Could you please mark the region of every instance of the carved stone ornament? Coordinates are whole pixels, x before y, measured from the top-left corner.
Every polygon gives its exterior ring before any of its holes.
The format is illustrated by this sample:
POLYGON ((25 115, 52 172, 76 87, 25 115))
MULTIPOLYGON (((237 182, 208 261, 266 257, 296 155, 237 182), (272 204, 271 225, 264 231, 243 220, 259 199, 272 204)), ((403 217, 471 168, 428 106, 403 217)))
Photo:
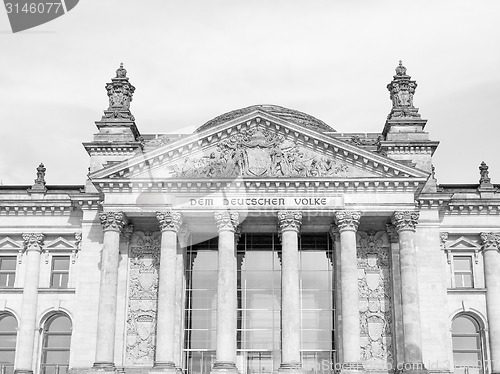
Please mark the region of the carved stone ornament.
POLYGON ((71 258, 72 263, 74 264, 76 261, 77 254, 79 253, 81 249, 82 237, 82 233, 75 233, 75 247, 72 251, 71 258))
POLYGON ((119 212, 104 212, 99 215, 100 220, 104 231, 110 230, 121 231, 126 223, 126 219, 123 213, 119 212))
POLYGON ((482 184, 490 184, 491 182, 491 178, 489 178, 489 173, 488 171, 489 167, 485 164, 484 160, 479 167, 480 173, 480 178, 479 183, 482 184))
POLYGON ((106 89, 109 100, 109 105, 108 109, 104 111, 104 115, 103 119, 129 119, 134 122, 134 119, 130 111, 130 103, 132 100, 135 87, 129 83, 129 78, 126 77, 126 71, 121 63, 119 70, 117 69, 115 78, 112 78, 112 82, 107 84, 106 89))
POLYGON ((339 231, 350 230, 356 231, 358 227, 360 220, 361 216, 361 212, 357 211, 352 211, 344 210, 342 211, 338 211, 334 212, 334 217, 336 226, 338 227, 339 231))
POLYGON ((130 241, 134 230, 134 226, 130 224, 126 225, 125 225, 121 232, 121 237, 124 241, 128 242, 130 241))
POLYGON ((283 135, 275 133, 261 127, 255 127, 248 130, 244 130, 220 142, 214 151, 209 155, 198 158, 188 158, 172 167, 174 177, 182 178, 203 177, 213 178, 218 177, 234 177, 238 176, 249 177, 325 177, 345 174, 349 169, 347 164, 339 162, 332 158, 315 154, 304 148, 297 146, 292 140, 286 139, 283 135))
POLYGON ((391 243, 399 243, 399 235, 395 226, 391 224, 386 224, 386 231, 390 240, 391 243))
POLYGON ((230 231, 235 232, 239 224, 239 216, 238 212, 224 211, 214 211, 214 216, 219 232, 224 231, 230 231))
POLYGON ((300 227, 302 222, 302 211, 279 211, 277 215, 278 219, 279 228, 280 232, 291 230, 298 232, 300 231, 300 227))
POLYGON ((133 235, 130 248, 129 265, 129 294, 126 339, 126 359, 128 365, 150 365, 154 362, 158 284, 159 253, 161 242, 160 232, 149 232, 135 231, 133 235))
POLYGON ((45 168, 43 163, 40 163, 40 164, 37 169, 37 177, 34 181, 35 185, 40 185, 45 186, 46 182, 45 180, 45 176, 46 168, 45 168))
POLYGON ((393 78, 392 82, 387 85, 387 89, 389 90, 392 103, 392 109, 388 117, 389 119, 401 117, 415 117, 419 118, 418 109, 413 106, 413 98, 417 85, 416 81, 412 80, 410 76, 406 75, 406 69, 400 60, 399 65, 396 69, 396 74, 393 78))
POLYGON ((23 234, 22 236, 24 243, 24 248, 26 251, 29 250, 33 250, 42 251, 42 248, 44 239, 44 235, 41 233, 26 233, 28 234, 23 234))
POLYGON ((169 211, 163 212, 157 212, 157 219, 159 223, 161 231, 171 231, 178 232, 180 227, 182 223, 182 218, 181 213, 169 211))
POLYGON ((450 249, 446 247, 446 243, 448 239, 448 232, 441 232, 440 235, 440 246, 442 250, 446 253, 447 261, 448 264, 451 264, 452 260, 452 256, 451 251, 450 249))
POLYGON ((488 233, 481 233, 480 235, 484 250, 485 249, 500 249, 500 233, 495 233, 492 232, 488 233))
POLYGON ((415 231, 416 227, 418 223, 419 216, 419 212, 415 211, 397 211, 393 213, 392 221, 393 225, 395 225, 398 232, 404 230, 408 230, 415 231))

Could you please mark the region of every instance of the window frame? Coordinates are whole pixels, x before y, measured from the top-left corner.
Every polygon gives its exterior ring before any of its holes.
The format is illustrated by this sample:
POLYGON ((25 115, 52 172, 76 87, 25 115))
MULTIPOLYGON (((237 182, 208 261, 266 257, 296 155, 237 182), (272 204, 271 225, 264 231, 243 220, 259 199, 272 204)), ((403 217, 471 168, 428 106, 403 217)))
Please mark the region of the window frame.
POLYGON ((39 355, 40 365, 40 374, 45 374, 47 367, 51 367, 55 365, 54 372, 55 374, 64 373, 61 369, 61 367, 66 367, 66 373, 69 371, 70 363, 73 332, 73 321, 68 314, 60 312, 49 315, 49 316, 45 319, 41 329, 40 356, 39 355), (46 362, 47 352, 69 352, 68 364, 47 364, 46 362), (47 339, 51 336, 69 336, 69 345, 67 349, 64 347, 47 347, 47 339), (70 327, 69 332, 59 331, 50 331, 50 326, 56 319, 61 317, 69 320, 71 326, 70 327))
MULTIPOLYGON (((0 284, 0 288, 14 288, 16 285, 16 277, 18 265, 18 261, 17 256, 13 255, 1 255, 0 258, 0 274, 9 274, 7 275, 13 274, 14 279, 12 283, 12 286, 9 286, 7 281, 7 285, 4 285, 0 284), (1 266, 4 259, 7 259, 5 258, 13 259, 15 264, 15 269, 13 270, 2 270, 1 266)), ((6 278, 9 279, 9 276, 6 278)))
MULTIPOLYGON (((14 354, 14 361, 15 361, 15 355, 17 344, 17 334, 19 326, 19 322, 17 317, 13 314, 7 311, 3 311, 1 312, 0 313, 0 320, 7 317, 11 317, 15 320, 16 324, 16 326, 14 330, 10 332, 0 332, 0 339, 4 336, 14 336, 15 338, 15 343, 13 348, 1 347, 0 346, 0 351, 5 352, 13 352, 14 354)), ((15 362, 10 363, 12 364, 6 364, 2 362, 0 362, 0 369, 4 364, 6 369, 5 372, 7 374, 13 373, 14 367, 15 362), (13 368, 11 369, 13 370, 8 370, 9 367, 13 368)))
POLYGON ((66 289, 70 288, 71 258, 70 254, 59 254, 55 255, 52 255, 51 259, 50 268, 49 288, 54 289, 66 289), (60 260, 62 258, 66 258, 68 262, 67 270, 54 270, 54 264, 56 260, 60 260), (66 286, 54 286, 53 279, 54 275, 59 275, 59 283, 60 285, 62 280, 65 273, 67 276, 66 286))
MULTIPOLYGON (((485 366, 487 361, 486 353, 484 328, 481 320, 472 314, 467 312, 455 315, 451 322, 451 327, 450 329, 452 341, 452 354, 454 358, 456 353, 478 353, 478 355, 481 359, 481 364, 479 368, 479 374, 484 374, 489 373, 485 366), (475 349, 456 349, 453 345, 453 337, 477 337, 478 345, 479 347, 475 349), (473 323, 477 330, 477 333, 454 333, 453 328, 453 324, 458 318, 463 318, 467 319, 473 323)), ((453 369, 457 367, 454 359, 454 364, 453 369)), ((464 370, 464 374, 469 371, 464 370)), ((464 366, 459 366, 460 368, 464 366)))
POLYGON ((452 288, 457 289, 472 289, 476 287, 475 276, 475 272, 476 274, 474 255, 466 253, 458 253, 456 252, 452 254, 451 268, 452 272, 452 288), (460 270, 455 270, 455 258, 468 258, 470 266, 470 271, 468 272, 460 270), (471 286, 463 286, 465 285, 458 286, 456 280, 456 276, 460 274, 463 284, 463 276, 466 274, 470 274, 471 282, 471 286))

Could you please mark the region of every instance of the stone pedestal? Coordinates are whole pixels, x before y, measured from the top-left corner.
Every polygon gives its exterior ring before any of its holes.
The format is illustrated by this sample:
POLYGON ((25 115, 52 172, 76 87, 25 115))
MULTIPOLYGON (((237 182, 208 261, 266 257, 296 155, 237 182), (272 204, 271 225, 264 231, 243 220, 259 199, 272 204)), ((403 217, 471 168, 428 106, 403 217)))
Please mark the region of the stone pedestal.
POLYGON ((500 255, 499 251, 500 247, 500 233, 482 233, 481 238, 483 243, 484 265, 486 288, 487 289, 486 298, 487 314, 489 330, 489 337, 491 361, 491 373, 495 374, 500 373, 500 270, 500 255))
POLYGON ((214 214, 219 233, 218 254, 218 273, 216 342, 216 361, 212 369, 211 373, 237 373, 236 360, 237 326, 237 272, 235 231, 239 223, 239 217, 237 212, 223 211, 217 211, 214 214))
POLYGON ((40 256, 42 249, 44 235, 39 233, 31 233, 29 234, 23 234, 24 244, 26 251, 26 267, 23 291, 21 314, 17 339, 17 345, 15 363, 15 374, 33 374, 33 354, 35 338, 37 334, 37 315, 38 293, 40 266, 40 256))
POLYGON ((298 234, 300 230, 302 215, 301 211, 283 211, 278 213, 278 220, 281 238, 282 250, 281 289, 281 305, 282 349, 281 364, 279 370, 281 372, 303 372, 302 367, 300 353, 300 334, 301 330, 300 317, 300 299, 299 276, 298 234))
POLYGON ((114 357, 116 318, 118 273, 120 233, 126 222, 123 213, 117 212, 109 212, 100 214, 101 223, 104 231, 103 246, 101 258, 101 273, 99 299, 97 330, 96 351, 95 362, 93 366, 94 370, 103 371, 115 371, 114 357))
POLYGON ((176 275, 177 251, 177 233, 182 222, 181 214, 176 212, 166 211, 168 212, 158 212, 157 216, 162 234, 161 239, 160 260, 158 294, 155 359, 151 373, 173 373, 177 371, 174 359, 175 345, 174 344, 175 333, 176 275))
POLYGON ((340 241, 341 312, 342 324, 342 372, 351 373, 364 371, 361 362, 359 304, 356 237, 356 233, 362 213, 354 211, 339 211, 334 213, 335 224, 339 233, 340 241))
POLYGON ((400 262, 401 272, 401 306, 403 321, 404 343, 404 355, 403 371, 415 373, 427 372, 423 364, 420 312, 417 269, 418 265, 415 247, 415 231, 419 216, 419 213, 414 211, 403 211, 399 212, 395 212, 392 218, 392 222, 396 229, 399 237, 400 262))

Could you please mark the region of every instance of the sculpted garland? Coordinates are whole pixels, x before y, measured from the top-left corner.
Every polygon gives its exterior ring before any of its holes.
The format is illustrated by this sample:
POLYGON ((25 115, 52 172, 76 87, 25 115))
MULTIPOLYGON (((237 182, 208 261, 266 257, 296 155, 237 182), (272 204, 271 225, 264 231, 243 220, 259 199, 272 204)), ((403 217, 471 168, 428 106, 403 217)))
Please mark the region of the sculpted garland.
POLYGON ((233 177, 237 176, 258 177, 266 176, 271 177, 324 177, 336 175, 347 172, 349 167, 345 164, 341 164, 331 158, 316 155, 304 149, 297 147, 295 143, 287 139, 283 135, 277 134, 261 128, 253 128, 231 136, 217 145, 216 149, 207 156, 193 159, 188 157, 182 162, 173 166, 173 176, 182 178, 191 177, 233 177))

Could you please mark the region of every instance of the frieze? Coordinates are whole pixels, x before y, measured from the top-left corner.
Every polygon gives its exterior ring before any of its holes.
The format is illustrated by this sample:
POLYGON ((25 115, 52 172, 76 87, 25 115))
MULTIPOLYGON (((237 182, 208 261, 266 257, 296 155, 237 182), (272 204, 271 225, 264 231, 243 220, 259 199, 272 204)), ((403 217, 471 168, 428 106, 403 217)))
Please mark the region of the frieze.
POLYGON ((197 158, 186 158, 181 162, 172 166, 173 176, 179 178, 206 177, 210 178, 221 177, 234 177, 238 176, 251 177, 323 177, 345 175, 349 169, 348 165, 329 157, 318 155, 302 147, 298 147, 295 142, 281 135, 260 127, 255 127, 233 135, 217 144, 216 148, 209 155, 197 158))
POLYGON ((154 359, 157 300, 159 257, 161 242, 161 232, 146 232, 138 231, 133 233, 130 246, 129 267, 129 292, 127 326, 126 358, 128 363, 137 365, 152 364, 154 359))

